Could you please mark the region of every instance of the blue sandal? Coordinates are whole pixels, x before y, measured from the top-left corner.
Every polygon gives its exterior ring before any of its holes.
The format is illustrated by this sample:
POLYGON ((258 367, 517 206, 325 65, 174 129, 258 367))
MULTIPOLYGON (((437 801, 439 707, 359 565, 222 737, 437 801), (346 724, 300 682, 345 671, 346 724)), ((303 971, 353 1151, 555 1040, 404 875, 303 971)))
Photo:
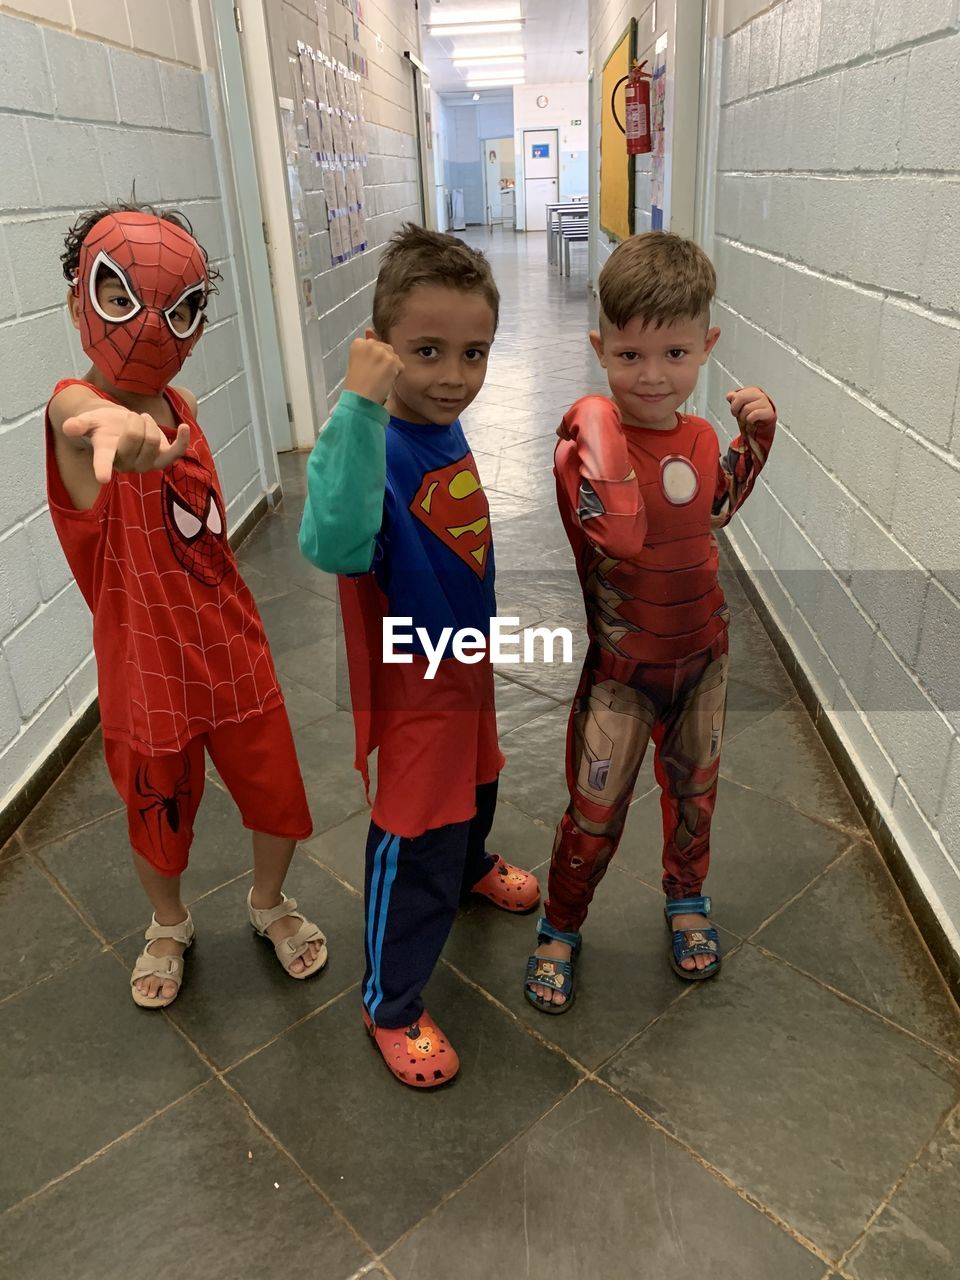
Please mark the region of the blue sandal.
POLYGON ((571 960, 563 961, 533 955, 528 958, 524 990, 525 997, 539 1011, 552 1015, 559 1015, 568 1011, 574 1001, 573 972, 573 963, 580 949, 581 937, 579 932, 568 933, 553 928, 544 917, 538 921, 537 932, 538 942, 553 941, 564 943, 572 948, 571 960), (532 984, 550 987, 566 998, 562 1004, 556 1004, 541 997, 530 988, 532 984))
POLYGON ((677 915, 696 914, 709 916, 712 906, 710 898, 701 896, 683 899, 668 899, 665 906, 665 919, 672 936, 670 960, 671 966, 677 975, 687 981, 699 981, 713 977, 720 971, 722 960, 720 952, 718 931, 714 928, 700 929, 671 929, 672 918, 677 915), (704 968, 685 969, 681 961, 699 955, 711 955, 715 961, 704 968))

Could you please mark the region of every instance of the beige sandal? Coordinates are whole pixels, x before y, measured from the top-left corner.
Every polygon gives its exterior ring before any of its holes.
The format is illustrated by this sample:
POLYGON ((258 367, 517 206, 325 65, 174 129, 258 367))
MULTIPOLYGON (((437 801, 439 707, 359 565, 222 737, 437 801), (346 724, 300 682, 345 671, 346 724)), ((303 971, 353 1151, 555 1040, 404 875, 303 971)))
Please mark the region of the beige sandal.
POLYGON ((325 936, 317 926, 305 918, 297 909, 297 900, 281 895, 281 903, 274 908, 261 910, 252 907, 251 900, 252 888, 246 897, 250 922, 255 931, 273 945, 278 959, 289 976, 296 979, 305 979, 320 971, 327 964, 328 954, 325 936), (293 917, 301 922, 297 931, 289 937, 275 943, 266 932, 268 928, 279 920, 288 917, 293 917), (301 972, 292 972, 291 967, 295 960, 303 956, 311 942, 319 942, 321 946, 315 961, 301 972))
POLYGON ((170 939, 184 945, 185 950, 193 943, 195 932, 192 918, 188 910, 185 920, 175 925, 167 926, 159 925, 154 914, 144 936, 148 944, 138 957, 131 975, 131 991, 134 1002, 142 1008, 163 1008, 168 1006, 177 998, 183 978, 184 968, 183 956, 156 956, 149 951, 149 944, 158 939, 170 939), (161 980, 174 982, 177 989, 171 997, 156 996, 149 997, 142 994, 134 984, 141 979, 155 977, 161 980))

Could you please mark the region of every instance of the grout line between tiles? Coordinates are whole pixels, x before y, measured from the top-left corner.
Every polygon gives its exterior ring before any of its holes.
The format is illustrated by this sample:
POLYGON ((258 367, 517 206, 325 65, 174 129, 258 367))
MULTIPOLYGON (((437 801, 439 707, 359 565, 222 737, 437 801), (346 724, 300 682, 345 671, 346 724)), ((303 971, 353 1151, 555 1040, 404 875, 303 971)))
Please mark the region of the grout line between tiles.
POLYGON ((870 1216, 862 1232, 841 1256, 837 1268, 845 1267, 852 1258, 856 1250, 866 1237, 883 1212, 889 1205, 897 1192, 917 1165, 938 1133, 948 1122, 951 1116, 960 1110, 960 1106, 954 1104, 940 1119, 932 1131, 906 1166, 887 1194, 881 1201, 870 1216))
POLYGON ((30 1203, 45 1193, 90 1165, 113 1148, 140 1132, 155 1120, 190 1099, 201 1090, 212 1082, 207 1078, 163 1107, 152 1113, 76 1164, 47 1182, 0 1213, 1 1218, 30 1203))
POLYGON ((297 1171, 305 1182, 336 1219, 368 1254, 375 1260, 378 1254, 362 1236, 274 1133, 260 1118, 249 1104, 231 1083, 222 1076, 218 1076, 219 1082, 224 1088, 244 1110, 254 1125, 274 1147, 297 1171))
POLYGON ((944 1061, 955 1070, 960 1070, 960 1058, 892 1019, 850 995, 758 943, 749 943, 759 954, 805 978, 836 997, 846 1004, 863 1012, 897 1032, 922 1045, 944 1061))
MULTIPOLYGON (((560 1047, 548 1041, 487 991, 468 978, 449 962, 442 960, 444 964, 470 987, 512 1020, 517 1026, 546 1049, 563 1058, 583 1076, 578 1086, 588 1080, 600 1086, 668 1139, 724 1185, 761 1213, 795 1241, 831 1268, 832 1261, 826 1253, 791 1226, 774 1211, 743 1188, 613 1086, 596 1074, 615 1057, 622 1053, 692 991, 692 985, 680 992, 675 999, 640 1031, 612 1053, 592 1070, 560 1047)), ((736 947, 729 955, 741 948, 736 947)))

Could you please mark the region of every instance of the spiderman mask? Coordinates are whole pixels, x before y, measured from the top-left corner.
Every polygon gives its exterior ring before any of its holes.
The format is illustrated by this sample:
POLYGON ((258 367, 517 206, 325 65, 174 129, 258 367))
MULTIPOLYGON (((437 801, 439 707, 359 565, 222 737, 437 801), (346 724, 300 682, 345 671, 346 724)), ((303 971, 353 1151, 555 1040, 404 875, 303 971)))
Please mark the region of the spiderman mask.
POLYGON ((136 212, 120 212, 106 215, 92 227, 82 245, 74 288, 77 296, 82 347, 96 368, 116 387, 131 394, 160 395, 180 369, 201 334, 207 290, 207 267, 204 253, 194 238, 181 228, 154 215, 136 212), (107 309, 98 292, 108 279, 117 299, 107 309))

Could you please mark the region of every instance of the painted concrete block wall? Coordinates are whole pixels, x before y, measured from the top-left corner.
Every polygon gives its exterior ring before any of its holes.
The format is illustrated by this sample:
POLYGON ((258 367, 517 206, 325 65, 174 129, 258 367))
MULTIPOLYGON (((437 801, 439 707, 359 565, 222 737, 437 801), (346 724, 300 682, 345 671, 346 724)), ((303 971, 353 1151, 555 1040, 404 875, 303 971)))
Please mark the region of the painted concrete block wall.
POLYGON ((66 288, 59 261, 64 233, 80 211, 129 196, 135 178, 137 198, 181 208, 224 275, 221 294, 213 302, 208 330, 181 378, 201 398, 200 418, 216 455, 232 527, 257 501, 263 489, 250 425, 252 417, 237 325, 231 254, 192 5, 172 0, 17 0, 18 17, 0 4, 0 281, 0 465, 5 480, 0 498, 0 808, 51 749, 95 695, 90 619, 55 540, 45 504, 42 408, 58 379, 81 374, 88 365, 65 313, 66 288))
POLYGON ((727 437, 726 389, 750 381, 767 387, 779 404, 782 425, 770 467, 731 534, 845 737, 942 917, 960 931, 960 328, 960 7, 956 1, 785 0, 725 36, 723 50, 714 252, 721 287, 716 319, 723 331, 705 391, 710 417, 727 437))
MULTIPOLYGON (((345 376, 350 343, 369 325, 374 287, 383 246, 405 221, 422 222, 421 183, 417 152, 414 91, 411 64, 403 57, 404 51, 420 49, 416 0, 365 0, 361 44, 369 58, 369 78, 362 82, 370 159, 364 172, 369 250, 339 266, 331 267, 328 221, 320 168, 302 167, 310 240, 319 333, 328 412, 333 409, 345 376)), ((274 38, 282 31, 283 45, 275 54, 275 71, 279 96, 295 96, 294 67, 288 61, 299 40, 346 64, 353 44, 351 12, 340 5, 317 6, 313 0, 269 0, 268 13, 274 38)))

